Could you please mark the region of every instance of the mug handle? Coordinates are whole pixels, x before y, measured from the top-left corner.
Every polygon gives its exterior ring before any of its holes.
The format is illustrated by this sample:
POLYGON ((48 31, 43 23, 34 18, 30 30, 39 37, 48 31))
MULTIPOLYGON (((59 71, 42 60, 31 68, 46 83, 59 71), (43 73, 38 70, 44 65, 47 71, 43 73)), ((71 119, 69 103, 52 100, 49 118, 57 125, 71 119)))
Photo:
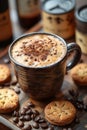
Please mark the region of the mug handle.
POLYGON ((73 68, 79 61, 81 57, 81 49, 76 43, 72 42, 73 43, 68 43, 67 46, 67 50, 68 54, 70 54, 74 52, 75 52, 72 60, 70 60, 66 67, 66 69, 67 71, 73 68))

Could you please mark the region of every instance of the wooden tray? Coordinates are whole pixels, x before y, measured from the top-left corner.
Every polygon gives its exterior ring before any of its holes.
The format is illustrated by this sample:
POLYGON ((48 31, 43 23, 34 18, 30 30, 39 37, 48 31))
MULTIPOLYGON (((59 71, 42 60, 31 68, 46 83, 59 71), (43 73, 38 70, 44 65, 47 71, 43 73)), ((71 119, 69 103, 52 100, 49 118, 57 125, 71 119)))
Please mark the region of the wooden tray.
MULTIPOLYGON (((80 88, 76 86, 72 80, 69 71, 68 74, 65 75, 64 83, 63 83, 60 94, 59 93, 57 98, 56 96, 57 99, 64 98, 66 96, 70 97, 69 92, 68 94, 68 90, 72 89, 76 91, 77 91, 78 88, 79 94, 79 98, 82 98, 80 99, 85 98, 83 97, 87 95, 87 87, 83 88, 80 88)), ((12 118, 13 120, 12 114, 1 114, 0 117, 0 130, 20 130, 23 128, 20 128, 13 123, 12 118)), ((42 116, 43 114, 43 112, 45 105, 50 101, 46 102, 48 101, 44 102, 41 102, 35 101, 31 99, 20 89, 20 94, 17 95, 19 95, 20 109, 29 101, 32 101, 35 105, 36 107, 34 108, 41 112, 42 116)), ((80 123, 76 124, 76 123, 70 125, 67 127, 72 127, 73 130, 87 130, 87 111, 79 110, 78 111, 78 116, 80 120, 80 123)), ((34 26, 34 27, 29 30, 28 31, 28 32, 39 31, 42 29, 42 25, 43 24, 39 23, 38 24, 34 26)), ((8 54, 7 56, 6 52, 2 55, 1 56, 2 58, 0 59, 0 63, 4 63, 4 59, 8 57, 8 54)), ((81 60, 82 58, 83 62, 87 63, 87 55, 82 55, 81 60)), ((8 65, 11 69, 12 73, 13 77, 12 75, 13 79, 14 79, 15 76, 14 75, 13 68, 12 70, 11 64, 8 64, 8 65)), ((55 130, 62 130, 62 127, 60 127, 54 126, 55 130)), ((14 88, 17 86, 15 85, 11 85, 10 88, 14 88)), ((33 128, 33 130, 37 130, 35 129, 33 128)), ((42 130, 41 128, 38 130, 42 130)), ((47 130, 46 128, 45 130, 47 130)))

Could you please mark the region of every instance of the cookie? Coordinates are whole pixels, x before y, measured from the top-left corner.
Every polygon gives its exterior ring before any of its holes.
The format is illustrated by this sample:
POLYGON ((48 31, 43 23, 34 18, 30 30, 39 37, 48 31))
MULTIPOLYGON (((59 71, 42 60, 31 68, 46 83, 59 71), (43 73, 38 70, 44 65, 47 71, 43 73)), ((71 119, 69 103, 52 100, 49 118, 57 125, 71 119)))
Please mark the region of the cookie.
POLYGON ((11 112, 18 107, 19 101, 18 95, 14 92, 15 91, 8 88, 2 88, 4 89, 0 89, 0 113, 7 113, 11 112))
POLYGON ((76 110, 72 103, 68 101, 63 100, 61 101, 53 101, 46 106, 44 111, 46 120, 49 120, 47 121, 54 125, 62 126, 70 124, 74 119, 76 115, 76 110))
POLYGON ((0 64, 0 85, 4 84, 5 83, 10 82, 11 78, 11 74, 10 70, 8 66, 4 64, 0 64))
POLYGON ((77 65, 71 70, 71 76, 73 80, 77 85, 82 86, 86 86, 87 84, 87 64, 85 63, 81 63, 77 65))

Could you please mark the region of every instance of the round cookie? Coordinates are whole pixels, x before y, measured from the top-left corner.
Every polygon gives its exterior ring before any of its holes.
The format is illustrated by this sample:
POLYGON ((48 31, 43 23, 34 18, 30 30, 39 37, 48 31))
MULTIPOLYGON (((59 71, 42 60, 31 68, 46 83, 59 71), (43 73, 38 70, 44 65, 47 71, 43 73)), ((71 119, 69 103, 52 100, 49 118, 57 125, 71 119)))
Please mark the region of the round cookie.
POLYGON ((4 64, 0 64, 0 85, 4 84, 5 83, 10 82, 11 78, 11 74, 10 70, 8 66, 4 64))
POLYGON ((80 86, 86 86, 87 84, 87 64, 85 63, 81 63, 77 65, 71 70, 71 76, 75 83, 80 86))
POLYGON ((4 89, 0 89, 0 113, 7 113, 11 112, 18 107, 19 101, 18 95, 14 92, 15 91, 8 88, 2 88, 4 89))
POLYGON ((62 126, 70 124, 74 119, 76 115, 76 110, 72 103, 68 101, 60 100, 62 101, 53 101, 46 106, 44 111, 45 113, 45 117, 48 121, 49 122, 54 125, 62 126))

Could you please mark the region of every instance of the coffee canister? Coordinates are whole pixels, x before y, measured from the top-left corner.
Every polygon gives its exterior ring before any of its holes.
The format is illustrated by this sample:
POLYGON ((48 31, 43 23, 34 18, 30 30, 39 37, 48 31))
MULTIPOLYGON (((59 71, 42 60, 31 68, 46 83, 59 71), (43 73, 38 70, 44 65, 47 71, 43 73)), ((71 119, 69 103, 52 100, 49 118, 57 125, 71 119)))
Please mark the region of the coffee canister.
POLYGON ((65 39, 68 39, 72 37, 75 33, 75 19, 74 15, 75 5, 75 0, 44 0, 42 3, 42 18, 43 30, 46 32, 48 32, 56 34, 60 36, 65 39))
POLYGON ((76 43, 80 45, 78 46, 80 46, 83 53, 86 54, 87 54, 87 5, 83 6, 76 10, 75 15, 76 21, 75 19, 76 23, 76 34, 75 32, 76 36, 76 43))

